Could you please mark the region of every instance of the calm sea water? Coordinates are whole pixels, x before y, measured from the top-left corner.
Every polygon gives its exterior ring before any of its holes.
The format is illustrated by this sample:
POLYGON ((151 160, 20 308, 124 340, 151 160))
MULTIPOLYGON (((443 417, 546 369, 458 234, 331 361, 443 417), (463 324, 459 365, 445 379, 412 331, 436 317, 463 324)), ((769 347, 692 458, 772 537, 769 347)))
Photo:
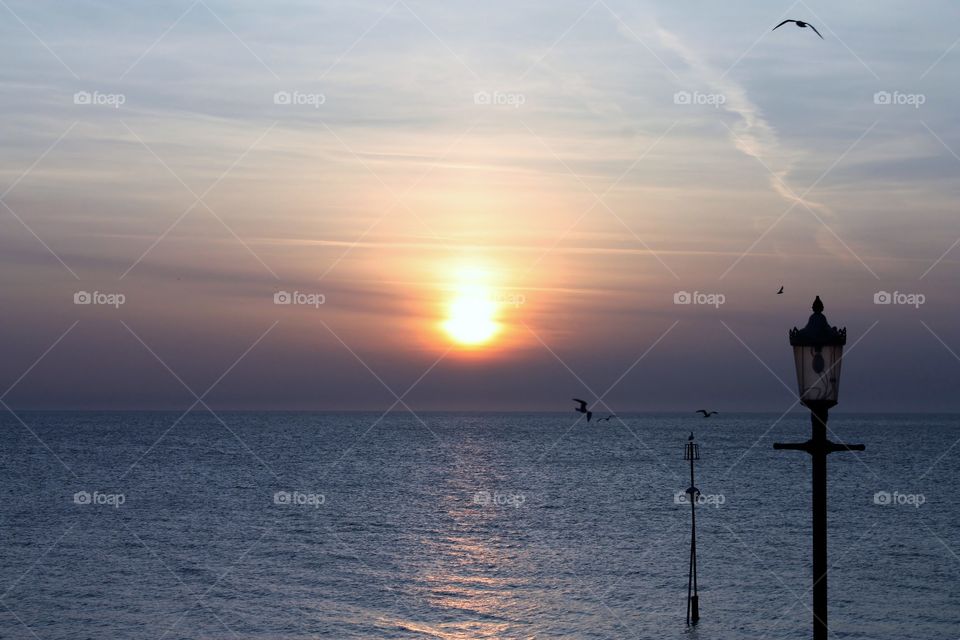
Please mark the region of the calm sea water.
MULTIPOLYGON (((0 419, 0 638, 582 638, 797 639, 810 637, 810 467, 805 453, 772 451, 771 442, 807 439, 810 419, 800 411, 781 420, 767 415, 629 415, 624 422, 571 426, 577 414, 459 414, 391 415, 375 423, 378 414, 222 413, 223 422, 198 411, 181 420, 169 413, 23 413, 23 425, 8 413, 0 419), (692 428, 703 450, 697 480, 706 502, 697 510, 702 621, 693 631, 684 626, 690 515, 674 496, 689 484, 682 449, 692 428)), ((860 416, 832 415, 831 427, 841 439, 868 444, 865 454, 834 454, 830 460, 831 628, 837 638, 955 640, 960 632, 960 507, 956 498, 960 430, 957 416, 860 416)))

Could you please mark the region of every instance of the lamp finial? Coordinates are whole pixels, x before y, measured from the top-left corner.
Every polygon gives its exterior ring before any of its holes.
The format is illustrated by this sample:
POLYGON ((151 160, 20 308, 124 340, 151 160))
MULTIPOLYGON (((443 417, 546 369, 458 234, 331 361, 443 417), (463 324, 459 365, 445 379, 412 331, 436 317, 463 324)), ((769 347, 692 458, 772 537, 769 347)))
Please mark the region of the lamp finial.
POLYGON ((816 313, 822 313, 824 309, 824 306, 819 296, 816 296, 812 306, 812 310, 816 313))

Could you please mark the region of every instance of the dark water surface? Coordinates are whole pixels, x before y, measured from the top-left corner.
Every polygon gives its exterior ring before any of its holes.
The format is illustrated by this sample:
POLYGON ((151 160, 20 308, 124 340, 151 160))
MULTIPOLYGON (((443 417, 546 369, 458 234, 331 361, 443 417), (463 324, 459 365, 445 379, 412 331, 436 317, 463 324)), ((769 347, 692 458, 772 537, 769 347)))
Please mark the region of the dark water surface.
MULTIPOLYGON (((810 465, 805 453, 772 451, 771 442, 807 439, 810 419, 800 411, 777 422, 776 415, 629 415, 623 421, 571 427, 576 414, 422 414, 392 414, 375 424, 379 414, 237 413, 192 413, 175 426, 176 413, 24 413, 0 417, 0 638, 82 639, 87 638, 581 638, 798 639, 810 637, 810 465), (693 632, 684 627, 690 508, 674 499, 688 484, 682 448, 692 428, 703 451, 697 481, 707 503, 697 510, 702 622, 693 632)), ((960 507, 957 496, 960 419, 956 416, 857 416, 836 413, 830 426, 842 440, 867 443, 865 454, 834 454, 830 460, 831 628, 836 638, 954 640, 960 635, 960 507)))

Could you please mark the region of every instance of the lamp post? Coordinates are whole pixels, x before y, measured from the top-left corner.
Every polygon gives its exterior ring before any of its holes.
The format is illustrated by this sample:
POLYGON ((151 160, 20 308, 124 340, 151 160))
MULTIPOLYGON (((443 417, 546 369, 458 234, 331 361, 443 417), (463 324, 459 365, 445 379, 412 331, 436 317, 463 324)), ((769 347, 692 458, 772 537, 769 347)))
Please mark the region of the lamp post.
POLYGON ((811 455, 812 463, 813 592, 813 614, 814 640, 828 640, 827 543, 827 498, 826 485, 827 477, 826 456, 836 451, 863 451, 864 445, 849 445, 831 442, 827 437, 828 409, 837 404, 842 353, 846 340, 846 330, 830 326, 823 314, 823 304, 818 295, 813 304, 813 313, 804 329, 793 328, 789 333, 790 343, 793 347, 801 402, 811 410, 812 438, 802 443, 774 443, 774 449, 803 451, 811 455))

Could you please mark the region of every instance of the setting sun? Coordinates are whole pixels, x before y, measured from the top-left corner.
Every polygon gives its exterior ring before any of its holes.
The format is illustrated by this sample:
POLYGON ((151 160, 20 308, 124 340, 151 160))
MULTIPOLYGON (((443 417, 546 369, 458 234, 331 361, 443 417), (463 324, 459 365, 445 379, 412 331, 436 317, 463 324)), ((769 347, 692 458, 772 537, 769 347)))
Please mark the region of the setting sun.
POLYGON ((474 270, 468 270, 461 273, 452 298, 448 303, 446 320, 441 325, 451 339, 460 345, 476 347, 487 343, 496 335, 500 328, 499 324, 496 320, 497 306, 490 288, 484 281, 485 273, 474 270))

